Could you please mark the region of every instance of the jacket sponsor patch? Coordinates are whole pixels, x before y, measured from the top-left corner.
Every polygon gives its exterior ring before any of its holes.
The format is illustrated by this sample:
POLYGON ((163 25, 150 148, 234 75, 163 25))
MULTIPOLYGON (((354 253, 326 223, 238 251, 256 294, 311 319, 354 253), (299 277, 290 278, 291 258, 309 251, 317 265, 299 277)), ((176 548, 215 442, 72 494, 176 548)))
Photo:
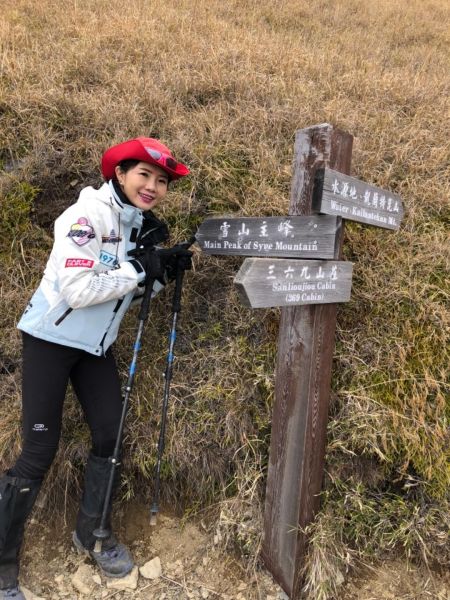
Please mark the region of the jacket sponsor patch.
POLYGON ((118 264, 118 260, 117 257, 103 250, 102 250, 100 254, 100 263, 112 267, 116 266, 118 264))
POLYGON ((71 238, 78 246, 82 246, 86 244, 93 238, 95 238, 95 234, 92 227, 89 223, 87 218, 81 216, 71 227, 67 237, 71 238))
POLYGON ((68 258, 65 263, 65 267, 79 267, 92 268, 94 264, 94 261, 92 260, 80 258, 68 258))
POLYGON ((123 239, 120 235, 117 235, 114 229, 111 229, 110 234, 108 235, 102 235, 102 243, 106 243, 117 244, 123 239))

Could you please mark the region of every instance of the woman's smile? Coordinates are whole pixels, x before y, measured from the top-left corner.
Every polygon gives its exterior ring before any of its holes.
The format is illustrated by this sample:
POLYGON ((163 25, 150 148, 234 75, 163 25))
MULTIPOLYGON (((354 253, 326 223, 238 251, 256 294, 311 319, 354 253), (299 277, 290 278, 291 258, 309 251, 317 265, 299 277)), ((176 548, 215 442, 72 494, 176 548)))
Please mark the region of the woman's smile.
POLYGON ((124 172, 120 171, 120 167, 116 167, 116 174, 123 191, 131 203, 138 208, 144 210, 148 210, 154 207, 165 197, 168 187, 169 178, 166 172, 158 166, 144 162, 139 162, 136 166, 124 172))

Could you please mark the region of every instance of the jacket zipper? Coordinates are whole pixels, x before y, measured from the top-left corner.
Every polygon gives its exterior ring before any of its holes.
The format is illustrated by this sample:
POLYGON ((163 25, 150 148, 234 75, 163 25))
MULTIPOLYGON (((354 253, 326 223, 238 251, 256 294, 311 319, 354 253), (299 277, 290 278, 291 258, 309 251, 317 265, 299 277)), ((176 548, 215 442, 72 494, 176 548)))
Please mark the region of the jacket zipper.
MULTIPOLYGON (((114 320, 114 316, 108 326, 108 327, 104 333, 104 334, 100 343, 100 347, 103 351, 103 345, 108 332, 112 322, 114 320)), ((123 297, 117 301, 115 308, 113 310, 114 315, 117 314, 118 311, 123 301, 123 297)))
POLYGON ((120 307, 123 302, 123 298, 120 298, 117 302, 115 307, 113 311, 115 313, 117 313, 120 307))
POLYGON ((60 325, 63 320, 73 311, 73 308, 69 307, 57 320, 54 324, 56 326, 60 325))

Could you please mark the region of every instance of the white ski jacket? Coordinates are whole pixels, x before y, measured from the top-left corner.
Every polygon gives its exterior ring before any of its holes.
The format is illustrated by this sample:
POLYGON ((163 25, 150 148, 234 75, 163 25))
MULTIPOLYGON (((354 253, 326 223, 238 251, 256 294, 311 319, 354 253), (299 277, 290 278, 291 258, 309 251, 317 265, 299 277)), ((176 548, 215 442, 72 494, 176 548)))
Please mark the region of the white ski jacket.
POLYGON ((136 238, 143 221, 142 211, 134 206, 122 203, 113 191, 112 184, 105 183, 97 190, 91 187, 83 189, 77 202, 71 206, 55 221, 54 234, 54 245, 39 286, 18 323, 19 329, 41 339, 71 347, 79 348, 96 355, 102 355, 116 339, 120 323, 135 294, 138 284, 146 278, 138 262, 127 259, 127 252, 136 247, 136 238))

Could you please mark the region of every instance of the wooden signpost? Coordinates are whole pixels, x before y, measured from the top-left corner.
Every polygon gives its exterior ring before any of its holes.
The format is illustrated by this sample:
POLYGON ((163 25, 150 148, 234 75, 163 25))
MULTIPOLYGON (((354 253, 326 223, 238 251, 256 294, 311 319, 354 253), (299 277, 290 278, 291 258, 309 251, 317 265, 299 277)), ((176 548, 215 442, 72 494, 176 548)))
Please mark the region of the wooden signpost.
POLYGON ((398 229, 404 211, 399 196, 367 184, 349 176, 353 136, 326 123, 296 132, 294 168, 288 217, 210 219, 203 223, 196 237, 203 250, 211 254, 253 256, 245 260, 235 279, 235 283, 244 302, 253 308, 282 306, 279 335, 270 449, 265 504, 263 556, 267 568, 291 599, 299 598, 302 586, 301 569, 307 546, 304 528, 312 522, 319 507, 323 476, 337 303, 350 300, 352 264, 341 260, 345 218, 390 229, 398 229))
POLYGON ((346 302, 350 300, 352 270, 353 266, 351 262, 333 261, 318 261, 250 258, 245 260, 234 281, 243 302, 253 308, 346 302))
POLYGON ((313 199, 313 209, 318 212, 342 217, 347 219, 390 229, 398 229, 403 216, 403 207, 400 197, 395 194, 367 184, 359 180, 331 169, 326 168, 316 173, 315 189, 313 199))
POLYGON ((337 229, 341 226, 341 220, 334 216, 314 215, 306 217, 282 217, 210 219, 203 221, 195 237, 205 253, 246 256, 272 256, 306 258, 333 258, 334 254, 337 229))

